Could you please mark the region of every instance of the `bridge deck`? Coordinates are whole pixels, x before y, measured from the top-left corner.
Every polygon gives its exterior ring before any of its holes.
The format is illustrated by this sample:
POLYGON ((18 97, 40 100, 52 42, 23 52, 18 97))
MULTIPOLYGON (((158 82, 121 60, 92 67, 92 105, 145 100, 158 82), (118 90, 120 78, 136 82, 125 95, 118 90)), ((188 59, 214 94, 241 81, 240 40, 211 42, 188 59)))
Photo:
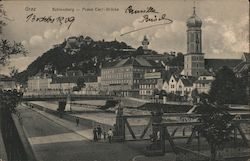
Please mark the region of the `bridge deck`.
POLYGON ((85 95, 73 94, 67 95, 69 94, 58 94, 56 95, 24 95, 22 99, 24 101, 40 101, 57 100, 68 100, 66 99, 75 100, 106 100, 113 100, 118 98, 110 96, 102 95, 85 95))

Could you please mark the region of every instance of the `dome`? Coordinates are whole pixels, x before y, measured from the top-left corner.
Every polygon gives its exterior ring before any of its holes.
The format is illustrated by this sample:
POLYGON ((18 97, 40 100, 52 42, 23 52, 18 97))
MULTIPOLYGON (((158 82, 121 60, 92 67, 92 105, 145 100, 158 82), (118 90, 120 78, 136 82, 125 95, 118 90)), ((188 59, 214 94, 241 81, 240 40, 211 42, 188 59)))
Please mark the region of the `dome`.
POLYGON ((196 15, 195 10, 195 6, 194 8, 193 15, 189 18, 188 18, 187 22, 186 22, 188 27, 201 27, 202 26, 202 22, 200 18, 196 15))

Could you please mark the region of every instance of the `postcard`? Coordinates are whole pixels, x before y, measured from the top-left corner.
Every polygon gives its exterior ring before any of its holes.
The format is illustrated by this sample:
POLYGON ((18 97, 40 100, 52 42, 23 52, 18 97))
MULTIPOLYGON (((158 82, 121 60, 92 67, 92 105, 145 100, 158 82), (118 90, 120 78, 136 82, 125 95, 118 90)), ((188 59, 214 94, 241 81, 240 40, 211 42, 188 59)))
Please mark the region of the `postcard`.
POLYGON ((228 160, 247 161, 250 157, 249 105, 250 99, 250 87, 249 14, 249 0, 124 0, 103 0, 61 1, 57 0, 45 1, 12 0, 10 1, 0 1, 0 145, 0 161, 160 161, 207 161, 228 160))

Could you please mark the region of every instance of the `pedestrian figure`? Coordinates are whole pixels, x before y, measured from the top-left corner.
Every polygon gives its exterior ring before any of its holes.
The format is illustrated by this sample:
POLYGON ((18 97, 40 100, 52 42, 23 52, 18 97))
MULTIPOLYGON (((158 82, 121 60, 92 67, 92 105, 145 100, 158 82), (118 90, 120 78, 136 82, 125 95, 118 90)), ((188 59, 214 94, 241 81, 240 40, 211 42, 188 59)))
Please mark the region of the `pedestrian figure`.
POLYGON ((160 131, 157 131, 157 141, 161 140, 160 139, 160 131))
POLYGON ((76 121, 76 125, 78 128, 79 122, 79 118, 77 116, 76 121))
POLYGON ((97 134, 97 129, 95 127, 93 130, 94 141, 97 142, 98 141, 97 134))
POLYGON ((110 145, 112 140, 113 134, 113 133, 112 129, 109 129, 108 134, 108 138, 110 145))
POLYGON ((106 140, 106 131, 103 132, 104 140, 106 140))
POLYGON ((158 133, 154 132, 150 135, 150 138, 151 142, 156 142, 157 138, 157 134, 158 133))
POLYGON ((183 128, 183 136, 185 136, 185 128, 183 128))
POLYGON ((101 139, 102 130, 100 126, 101 125, 98 125, 97 130, 98 135, 98 139, 101 139))

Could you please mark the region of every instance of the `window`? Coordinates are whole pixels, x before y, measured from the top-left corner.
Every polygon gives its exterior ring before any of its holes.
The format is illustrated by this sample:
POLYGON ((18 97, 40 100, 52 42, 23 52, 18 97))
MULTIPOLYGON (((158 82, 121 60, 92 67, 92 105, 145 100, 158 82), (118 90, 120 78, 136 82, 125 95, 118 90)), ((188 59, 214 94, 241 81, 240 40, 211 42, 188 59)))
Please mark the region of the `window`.
POLYGON ((190 40, 192 42, 194 42, 194 34, 192 33, 190 33, 190 37, 191 35, 190 40))
POLYGON ((194 52, 194 44, 191 44, 191 52, 194 52))

